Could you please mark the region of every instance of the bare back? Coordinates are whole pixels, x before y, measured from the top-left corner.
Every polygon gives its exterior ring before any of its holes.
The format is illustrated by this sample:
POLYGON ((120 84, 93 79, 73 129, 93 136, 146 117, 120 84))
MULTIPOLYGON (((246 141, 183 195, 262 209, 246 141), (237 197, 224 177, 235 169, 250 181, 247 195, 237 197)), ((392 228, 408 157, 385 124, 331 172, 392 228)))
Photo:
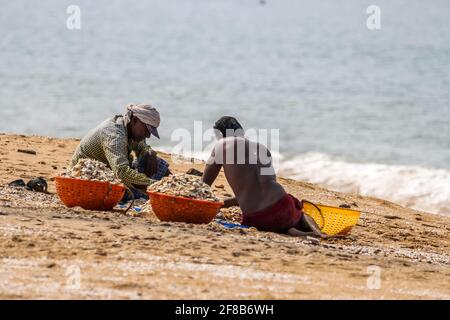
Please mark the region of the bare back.
POLYGON ((286 193, 282 186, 277 183, 270 153, 266 147, 262 145, 242 137, 228 137, 219 141, 217 150, 224 149, 224 155, 223 168, 227 179, 243 212, 248 213, 259 211, 266 208, 275 203, 285 195, 286 193))

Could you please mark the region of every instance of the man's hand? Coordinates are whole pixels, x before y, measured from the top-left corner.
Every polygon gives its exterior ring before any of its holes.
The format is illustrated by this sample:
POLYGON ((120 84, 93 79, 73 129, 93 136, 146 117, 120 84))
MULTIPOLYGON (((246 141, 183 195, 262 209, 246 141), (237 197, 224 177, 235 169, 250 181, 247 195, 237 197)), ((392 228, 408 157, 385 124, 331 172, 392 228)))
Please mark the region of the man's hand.
POLYGON ((227 208, 235 206, 239 206, 239 205, 235 197, 231 197, 233 198, 228 198, 223 201, 224 202, 224 206, 223 204, 222 208, 227 208))
POLYGON ((155 151, 151 150, 145 155, 145 169, 144 173, 149 177, 152 177, 156 172, 157 174, 158 167, 157 158, 157 154, 155 151))

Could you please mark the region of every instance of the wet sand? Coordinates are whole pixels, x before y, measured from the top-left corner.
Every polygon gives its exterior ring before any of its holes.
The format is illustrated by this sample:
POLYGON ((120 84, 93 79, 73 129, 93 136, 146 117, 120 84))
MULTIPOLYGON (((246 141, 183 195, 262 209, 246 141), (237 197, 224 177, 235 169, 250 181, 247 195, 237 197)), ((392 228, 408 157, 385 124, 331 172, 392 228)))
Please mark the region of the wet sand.
MULTIPOLYGON (((346 238, 323 240, 319 242, 251 230, 234 230, 226 229, 215 223, 200 225, 160 222, 150 214, 139 216, 125 215, 121 208, 110 212, 87 211, 79 208, 66 208, 57 198, 52 180, 67 164, 79 140, 0 134, 0 298, 7 299, 63 298, 72 299, 312 299, 450 299, 450 218, 408 209, 384 200, 330 191, 312 184, 286 179, 279 179, 286 190, 299 198, 330 205, 348 204, 354 209, 363 211, 360 221, 346 238), (21 178, 26 181, 40 175, 49 181, 49 195, 3 187, 10 181, 21 178), (20 153, 17 149, 34 150, 36 154, 20 153), (375 277, 379 271, 380 281, 375 277)), ((203 164, 172 164, 172 172, 184 172, 191 168, 202 170, 203 164)), ((215 184, 225 186, 217 189, 220 195, 232 194, 222 174, 215 184)), ((170 156, 162 154, 163 158, 170 160, 170 156)))

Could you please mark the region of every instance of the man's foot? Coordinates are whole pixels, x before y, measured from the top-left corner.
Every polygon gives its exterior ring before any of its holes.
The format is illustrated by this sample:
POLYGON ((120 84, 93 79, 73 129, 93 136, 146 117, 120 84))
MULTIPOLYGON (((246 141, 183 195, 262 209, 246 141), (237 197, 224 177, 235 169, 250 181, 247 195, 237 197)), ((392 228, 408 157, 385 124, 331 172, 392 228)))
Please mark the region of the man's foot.
POLYGON ((311 237, 317 239, 325 239, 329 238, 329 236, 319 231, 319 233, 312 231, 302 231, 294 227, 291 227, 287 232, 288 235, 296 237, 306 238, 311 237))
POLYGON ((204 173, 194 168, 189 169, 186 173, 186 174, 193 175, 201 177, 203 174, 204 173))
POLYGON ((287 232, 288 235, 296 237, 306 238, 310 236, 314 236, 314 233, 312 232, 308 232, 302 231, 294 227, 290 228, 289 228, 287 232))
POLYGON ((289 229, 288 232, 289 235, 299 237, 307 237, 307 236, 319 238, 324 239, 329 238, 329 236, 322 232, 319 227, 314 220, 314 219, 305 213, 303 213, 301 220, 298 226, 289 229))

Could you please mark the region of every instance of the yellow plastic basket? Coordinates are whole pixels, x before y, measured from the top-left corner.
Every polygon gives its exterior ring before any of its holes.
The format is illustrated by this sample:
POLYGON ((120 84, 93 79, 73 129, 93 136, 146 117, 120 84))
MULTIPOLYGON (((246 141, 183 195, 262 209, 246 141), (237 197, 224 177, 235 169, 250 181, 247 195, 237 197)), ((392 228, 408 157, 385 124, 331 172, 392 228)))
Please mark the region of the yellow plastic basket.
POLYGON ((337 207, 328 206, 319 204, 315 204, 307 200, 303 200, 303 211, 314 219, 317 224, 322 232, 328 235, 343 235, 348 233, 358 221, 360 216, 361 212, 355 210, 337 207))

